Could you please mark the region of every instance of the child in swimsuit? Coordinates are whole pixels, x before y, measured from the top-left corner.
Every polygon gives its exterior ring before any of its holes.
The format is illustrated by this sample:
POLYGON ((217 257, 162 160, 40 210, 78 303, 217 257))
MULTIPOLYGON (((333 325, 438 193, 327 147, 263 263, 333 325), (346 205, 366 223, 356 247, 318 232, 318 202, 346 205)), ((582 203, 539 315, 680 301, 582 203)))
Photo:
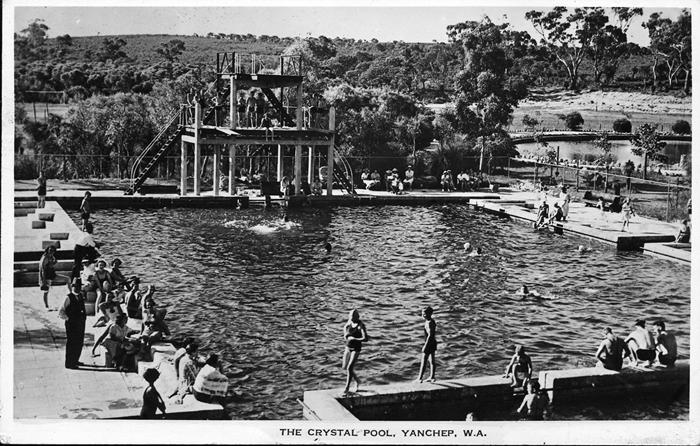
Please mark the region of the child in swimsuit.
POLYGON ((532 373, 532 366, 531 359, 525 352, 525 348, 521 345, 517 345, 515 348, 515 352, 511 359, 511 360, 506 369, 504 376, 506 378, 511 377, 511 387, 518 387, 522 385, 525 380, 530 380, 532 373))
POLYGON ((426 339, 422 351, 421 364, 419 374, 417 381, 422 383, 426 362, 430 362, 430 375, 428 381, 433 383, 435 380, 435 353, 437 348, 436 331, 436 323, 434 319, 432 319, 433 309, 429 306, 423 310, 422 315, 425 321, 424 328, 426 335, 426 339))
POLYGON ((354 379, 357 385, 356 390, 359 389, 360 381, 357 377, 354 371, 354 367, 362 347, 362 342, 367 339, 366 329, 364 324, 360 319, 358 310, 352 310, 349 315, 349 318, 344 327, 344 335, 346 342, 346 347, 343 359, 343 368, 347 372, 345 392, 349 391, 351 380, 354 379))

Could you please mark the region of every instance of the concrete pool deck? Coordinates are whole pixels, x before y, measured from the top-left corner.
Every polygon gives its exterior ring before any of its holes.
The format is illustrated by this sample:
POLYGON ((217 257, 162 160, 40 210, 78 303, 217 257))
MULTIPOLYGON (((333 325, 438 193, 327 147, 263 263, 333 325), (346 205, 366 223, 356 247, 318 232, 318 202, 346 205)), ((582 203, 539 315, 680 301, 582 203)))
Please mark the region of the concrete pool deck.
MULTIPOLYGON (((106 419, 138 418, 146 384, 140 373, 124 373, 103 366, 104 356, 92 357, 91 350, 95 338, 104 328, 95 329, 91 327, 96 318, 87 317, 85 343, 80 360, 86 365, 78 369, 64 369, 65 347, 65 330, 63 321, 58 317, 58 312, 44 309, 39 288, 14 288, 14 367, 13 404, 14 418, 81 419, 85 418, 106 419)), ((177 405, 167 398, 176 384, 173 367, 167 363, 167 358, 154 354, 154 363, 140 364, 140 368, 151 366, 159 368, 161 376, 155 385, 166 403, 167 419, 223 419, 223 408, 219 405, 202 403, 187 395, 183 404, 177 405)), ((66 287, 61 286, 50 289, 49 306, 55 308, 61 305, 66 294, 66 287)))
MULTIPOLYGON (((335 189, 332 196, 308 197, 295 197, 290 204, 302 206, 411 205, 452 204, 466 204, 485 211, 531 223, 535 221, 537 206, 542 199, 541 192, 503 189, 496 193, 489 191, 461 192, 444 192, 432 190, 415 190, 399 195, 384 191, 356 190, 357 195, 351 195, 335 189)), ((683 264, 690 264, 690 245, 681 247, 673 244, 679 229, 678 225, 638 216, 632 217, 629 230, 621 233, 621 214, 607 212, 603 215, 597 208, 589 207, 581 202, 571 202, 568 222, 558 222, 552 227, 555 231, 574 234, 612 244, 622 250, 637 250, 683 264), (644 249, 648 243, 650 248, 644 249)), ((264 198, 253 189, 248 189, 242 195, 230 196, 225 192, 215 197, 211 191, 205 192, 200 196, 189 195, 184 197, 174 194, 161 194, 126 196, 119 190, 97 190, 93 192, 92 203, 95 209, 111 207, 219 207, 235 209, 239 202, 242 207, 264 205, 264 198)), ((66 208, 77 209, 85 190, 49 190, 49 198, 57 201, 66 208)), ((34 200, 35 192, 19 190, 15 192, 15 201, 34 200)), ((285 200, 276 196, 273 201, 281 205, 285 200)), ((548 195, 548 203, 552 204, 558 199, 548 195)))

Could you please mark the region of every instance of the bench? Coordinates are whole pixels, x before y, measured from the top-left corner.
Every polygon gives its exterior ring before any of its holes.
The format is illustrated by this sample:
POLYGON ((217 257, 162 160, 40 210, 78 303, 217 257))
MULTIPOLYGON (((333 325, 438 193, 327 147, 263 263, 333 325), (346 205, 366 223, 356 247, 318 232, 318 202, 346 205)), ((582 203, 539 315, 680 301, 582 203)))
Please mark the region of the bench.
POLYGON ((604 209, 610 212, 621 212, 622 206, 622 198, 620 195, 616 195, 607 193, 594 193, 593 191, 587 190, 584 194, 582 201, 588 206, 596 207, 598 203, 598 199, 601 198, 603 199, 604 209))

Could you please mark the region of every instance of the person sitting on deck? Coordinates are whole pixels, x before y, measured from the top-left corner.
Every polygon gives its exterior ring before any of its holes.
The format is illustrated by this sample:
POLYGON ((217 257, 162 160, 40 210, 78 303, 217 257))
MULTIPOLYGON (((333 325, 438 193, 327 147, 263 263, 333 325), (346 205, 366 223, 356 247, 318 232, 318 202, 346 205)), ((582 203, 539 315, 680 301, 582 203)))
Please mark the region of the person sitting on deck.
POLYGON ((167 312, 167 310, 163 308, 158 308, 153 297, 156 290, 155 285, 149 285, 146 290, 146 291, 141 300, 141 318, 145 320, 155 312, 158 311, 162 311, 167 312))
POLYGON ((530 380, 528 380, 526 385, 527 393, 516 412, 519 414, 524 414, 525 410, 527 410, 526 417, 531 420, 543 420, 545 415, 549 410, 549 398, 546 392, 541 392, 539 382, 530 380))
POLYGON ((265 136, 266 142, 271 136, 271 139, 274 139, 274 130, 272 126, 272 121, 268 113, 265 112, 260 119, 258 128, 265 128, 265 136))
POLYGON ((549 217, 549 224, 551 224, 555 221, 559 221, 563 220, 563 211, 562 209, 557 202, 555 202, 549 217))
POLYGON ((130 288, 124 297, 124 303, 125 301, 128 316, 132 318, 141 318, 142 299, 142 295, 139 288, 140 280, 137 276, 133 276, 128 279, 128 281, 130 288))
POLYGON ((108 364, 122 371, 132 368, 133 363, 133 358, 138 349, 129 338, 132 334, 137 334, 138 331, 132 329, 126 325, 127 319, 126 315, 121 314, 117 317, 114 323, 109 325, 102 334, 96 341, 92 349, 92 355, 97 357, 96 348, 101 345, 105 348, 112 359, 112 364, 108 364))
POLYGON ((114 284, 112 281, 111 275, 109 271, 105 269, 107 265, 106 260, 100 259, 97 263, 97 267, 93 276, 93 284, 94 288, 97 292, 97 300, 100 301, 104 299, 104 294, 114 288, 114 284))
POLYGON ((370 178, 370 184, 366 183, 368 191, 369 190, 377 190, 380 188, 381 180, 381 175, 377 169, 376 169, 371 173, 370 178))
POLYGON ((255 112, 255 107, 256 103, 255 98, 255 90, 251 89, 248 97, 246 103, 247 123, 248 127, 257 127, 257 122, 255 112))
POLYGON ((514 354, 508 365, 503 377, 511 379, 511 387, 518 387, 522 386, 525 380, 529 380, 532 375, 532 364, 530 356, 526 354, 524 346, 520 345, 516 345, 514 354))
POLYGON ((441 180, 442 191, 446 192, 449 191, 454 191, 454 186, 452 177, 451 172, 450 170, 446 170, 442 173, 441 180))
POLYGON ((121 305, 122 300, 116 296, 113 292, 107 292, 103 301, 96 301, 96 310, 102 314, 93 325, 93 327, 101 327, 107 325, 107 323, 115 321, 117 316, 124 313, 122 312, 121 305))
POLYGON ((639 361, 647 361, 647 366, 651 366, 655 358, 654 342, 651 333, 645 328, 646 324, 645 320, 641 319, 636 321, 634 330, 624 339, 629 348, 632 365, 637 365, 639 361))
POLYGON ((545 198, 541 203, 539 207, 534 225, 535 229, 539 229, 547 225, 547 221, 546 220, 548 216, 549 212, 549 206, 545 198))
POLYGON ((315 177, 312 183, 311 184, 311 194, 315 196, 321 196, 322 194, 322 184, 318 177, 315 177))
POLYGON ((597 350, 595 356, 599 361, 597 365, 610 370, 621 371, 624 357, 629 356, 630 352, 627 344, 613 333, 612 329, 608 327, 604 331, 604 338, 597 350))
POLYGON ((166 312, 164 309, 154 309, 152 301, 150 301, 146 304, 149 305, 149 312, 142 325, 141 338, 147 347, 149 347, 154 343, 162 341, 164 337, 170 335, 170 331, 164 320, 166 312))
POLYGON ((691 234, 687 219, 683 219, 681 222, 681 227, 678 235, 676 239, 676 243, 690 243, 690 238, 691 234))
POLYGON ((156 388, 154 384, 160 375, 160 372, 154 368, 149 368, 144 372, 143 377, 146 381, 148 385, 144 391, 142 408, 140 414, 140 418, 145 419, 155 419, 157 410, 160 410, 164 416, 166 412, 165 404, 156 388))
POLYGON ((218 355, 214 354, 210 354, 204 366, 198 373, 192 386, 192 390, 195 397, 198 401, 208 403, 218 403, 223 405, 226 395, 228 387, 228 378, 218 370, 219 362, 218 355))
POLYGON ((458 189, 461 191, 465 192, 469 190, 469 176, 464 170, 460 171, 460 172, 457 177, 458 185, 458 189))
POLYGON ((186 345, 184 349, 185 353, 179 361, 175 362, 176 374, 178 381, 178 387, 169 397, 177 396, 176 404, 181 404, 185 396, 193 393, 193 387, 200 369, 204 364, 198 355, 198 346, 194 341, 186 345))
POLYGON ((128 283, 126 278, 120 270, 120 266, 122 265, 122 261, 118 258, 112 259, 110 272, 110 277, 115 288, 123 289, 124 290, 128 290, 128 283))
POLYGON ((391 192, 391 186, 394 178, 394 174, 393 170, 388 169, 385 173, 385 184, 386 190, 387 192, 391 192))
POLYGON ((411 165, 409 165, 406 170, 405 173, 405 177, 403 181, 404 188, 407 190, 412 190, 413 186, 414 178, 414 173, 413 169, 411 165))
POLYGON ((656 335, 655 343, 658 354, 658 363, 667 367, 672 367, 677 359, 677 342, 675 336, 671 333, 667 332, 664 320, 658 320, 653 323, 656 335))
POLYGON ((402 186, 402 183, 399 177, 398 171, 395 167, 392 171, 391 190, 392 194, 399 194, 399 187, 400 183, 402 186))
POLYGON ((288 197, 288 190, 290 185, 290 181, 289 177, 285 175, 286 176, 283 176, 280 182, 280 191, 282 195, 284 195, 285 198, 288 197))

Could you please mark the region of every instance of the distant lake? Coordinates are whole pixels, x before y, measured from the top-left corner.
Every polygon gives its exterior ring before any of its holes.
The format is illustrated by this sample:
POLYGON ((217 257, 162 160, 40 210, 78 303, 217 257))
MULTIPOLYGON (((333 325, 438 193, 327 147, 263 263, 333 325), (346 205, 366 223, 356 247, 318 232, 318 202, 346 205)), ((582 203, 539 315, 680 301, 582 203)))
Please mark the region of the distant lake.
MULTIPOLYGON (((560 142, 549 142, 550 147, 555 148, 559 147, 559 158, 562 159, 574 160, 575 158, 584 159, 586 155, 599 155, 599 150, 595 148, 593 141, 562 141, 560 142)), ((627 160, 631 160, 637 165, 643 162, 642 157, 633 154, 631 150, 632 146, 630 142, 626 140, 619 140, 615 141, 611 141, 612 149, 612 154, 616 163, 624 164, 627 160)), ((668 164, 674 164, 679 162, 682 155, 688 155, 689 161, 691 152, 692 142, 688 141, 667 141, 667 145, 662 152, 668 157, 668 164)), ((517 145, 518 149, 521 155, 526 156, 532 154, 544 154, 543 148, 538 151, 535 143, 522 143, 517 145)))

